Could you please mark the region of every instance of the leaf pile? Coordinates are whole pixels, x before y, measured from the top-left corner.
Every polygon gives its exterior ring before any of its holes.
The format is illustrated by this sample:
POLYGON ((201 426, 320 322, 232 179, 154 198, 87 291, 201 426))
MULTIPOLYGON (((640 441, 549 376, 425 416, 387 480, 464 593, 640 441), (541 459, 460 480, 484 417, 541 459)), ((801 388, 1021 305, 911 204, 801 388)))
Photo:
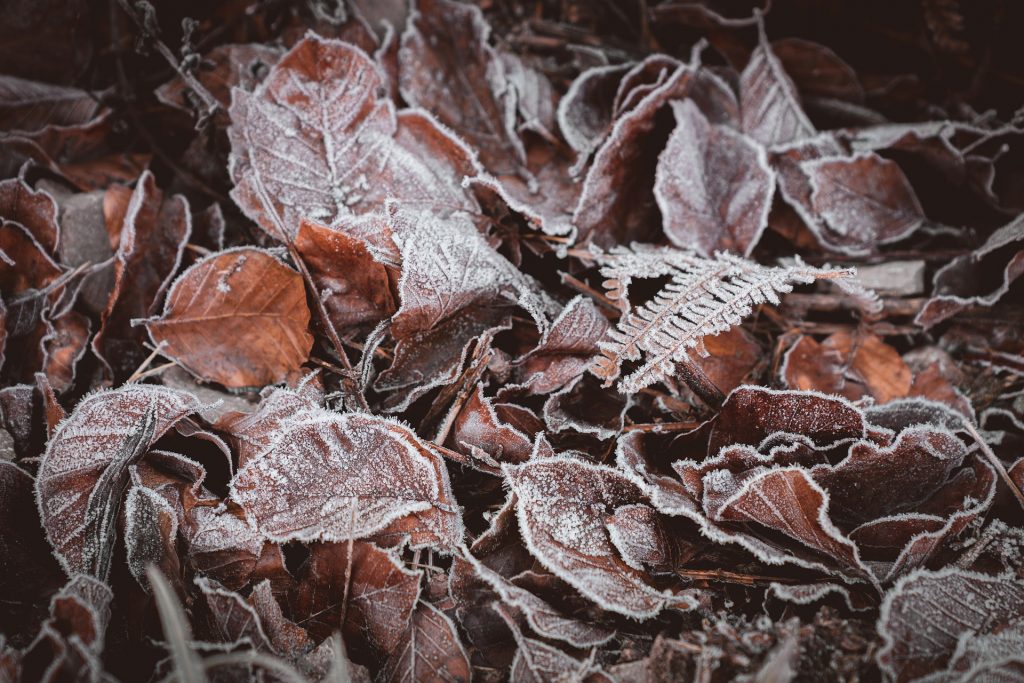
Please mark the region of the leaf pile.
POLYGON ((926 1, 897 11, 871 36, 842 2, 818 25, 800 2, 472 3, 444 0, 401 2, 213 3, 187 19, 182 8, 116 1, 100 17, 87 2, 14 4, 8 19, 24 31, 18 51, 0 46, 0 407, 0 679, 7 681, 471 681, 638 683, 672 680, 1024 680, 1024 188, 1020 74, 991 66, 1002 44, 963 3, 926 1))

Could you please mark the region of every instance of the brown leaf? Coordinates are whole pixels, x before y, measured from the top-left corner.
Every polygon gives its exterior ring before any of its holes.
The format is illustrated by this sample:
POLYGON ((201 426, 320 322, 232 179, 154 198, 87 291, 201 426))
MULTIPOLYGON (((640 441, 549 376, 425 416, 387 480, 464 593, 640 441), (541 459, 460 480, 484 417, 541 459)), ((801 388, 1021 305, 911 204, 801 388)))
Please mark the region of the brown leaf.
POLYGON ((592 67, 577 76, 559 102, 557 112, 559 127, 564 139, 579 157, 578 164, 586 159, 600 145, 612 124, 616 92, 623 77, 631 68, 629 64, 592 67))
POLYGON ((303 218, 295 239, 294 245, 313 278, 332 323, 340 334, 360 325, 378 322, 394 313, 397 307, 392 294, 388 274, 384 266, 376 261, 364 243, 340 230, 327 227, 303 218))
POLYGON ((657 153, 661 148, 658 136, 654 136, 658 122, 657 114, 669 101, 684 97, 691 89, 694 69, 684 64, 679 64, 664 81, 646 95, 631 109, 616 120, 608 136, 598 150, 584 180, 573 221, 579 232, 579 239, 607 247, 643 239, 654 234, 655 205, 651 190, 651 179, 657 164, 657 153))
POLYGON ((55 201, 47 192, 33 189, 18 177, 0 181, 0 217, 19 224, 27 230, 48 254, 55 254, 60 237, 60 227, 57 221, 57 206, 55 201))
POLYGON ((609 680, 605 675, 593 676, 589 675, 593 666, 589 661, 579 661, 558 649, 541 641, 524 636, 516 621, 514 613, 503 605, 496 603, 492 607, 502 618, 512 632, 517 644, 518 649, 511 667, 510 683, 542 683, 555 680, 577 680, 592 683, 609 680))
POLYGON ((394 399, 390 409, 402 409, 431 388, 456 380, 468 342, 489 330, 505 327, 509 316, 517 302, 536 318, 544 319, 544 310, 550 306, 548 300, 536 292, 536 284, 492 248, 468 220, 452 218, 446 220, 424 213, 409 213, 392 208, 391 219, 394 240, 402 255, 402 276, 398 286, 402 306, 392 320, 391 334, 397 343, 393 364, 378 377, 374 385, 377 390, 390 391, 415 387, 394 399))
POLYGON ((417 0, 402 39, 399 55, 399 89, 404 99, 413 105, 429 110, 442 122, 466 138, 478 152, 485 168, 496 174, 515 174, 525 162, 525 150, 515 131, 515 93, 507 82, 505 66, 496 51, 488 45, 489 27, 477 7, 448 0, 417 0))
POLYGON ((580 376, 600 351, 596 341, 602 338, 610 326, 608 320, 588 297, 579 296, 569 301, 542 336, 536 347, 516 362, 517 375, 530 392, 536 394, 549 394, 564 387, 580 376))
POLYGON ((877 246, 903 239, 919 228, 925 221, 923 210, 910 183, 898 165, 873 153, 845 158, 826 157, 801 163, 811 187, 810 201, 814 211, 821 217, 825 225, 818 237, 829 248, 848 254, 864 254, 876 250, 877 246))
POLYGON ((810 390, 839 394, 852 400, 868 395, 880 403, 906 397, 910 392, 913 380, 912 372, 895 349, 871 333, 854 335, 844 330, 830 336, 819 344, 812 337, 802 336, 787 352, 780 373, 787 386, 793 389, 810 390))
POLYGON ((783 145, 813 136, 816 130, 803 110, 796 88, 781 62, 769 44, 765 35, 763 24, 759 24, 759 44, 752 54, 742 74, 740 84, 740 97, 742 105, 742 128, 744 132, 768 147, 783 145))
POLYGON ((910 681, 947 666, 964 644, 997 632, 1020 620, 1020 615, 1024 608, 1024 585, 1019 580, 993 577, 950 567, 939 571, 920 571, 903 578, 886 595, 877 627, 883 639, 883 647, 878 651, 877 660, 883 671, 897 681, 910 681))
POLYGON ((293 540, 345 541, 408 529, 416 546, 456 547, 462 540, 461 516, 453 497, 442 456, 402 424, 366 414, 338 414, 322 409, 309 409, 284 422, 272 445, 241 468, 231 483, 232 499, 244 508, 249 519, 266 538, 281 543, 293 540))
POLYGON ((620 507, 644 502, 643 494, 633 483, 611 468, 594 465, 568 457, 537 459, 518 466, 504 465, 503 471, 518 500, 517 509, 523 539, 532 554, 547 568, 604 609, 640 619, 652 617, 672 601, 672 597, 655 589, 646 573, 631 567, 622 560, 608 536, 605 526, 605 518, 620 507))
POLYGON ((120 236, 115 263, 115 284, 92 345, 93 350, 116 379, 127 378, 150 353, 142 345, 145 335, 143 330, 132 325, 133 320, 151 315, 178 268, 191 231, 191 219, 187 202, 183 196, 176 195, 165 201, 151 173, 147 171, 139 180, 129 202, 120 236))
POLYGON ((398 681, 423 681, 455 683, 468 683, 471 677, 471 669, 469 659, 461 643, 455 626, 445 614, 429 603, 420 601, 399 643, 385 663, 377 680, 383 683, 392 683, 398 681))
MULTIPOLYGON (((233 150, 229 170, 235 185, 232 196, 243 211, 273 237, 286 242, 293 237, 303 216, 327 225, 335 225, 339 219, 376 210, 386 198, 393 197, 422 208, 435 208, 445 213, 459 209, 476 212, 478 208, 460 186, 469 154, 423 158, 395 140, 400 127, 391 101, 382 98, 386 81, 376 65, 359 49, 343 43, 311 36, 301 41, 280 60, 251 95, 239 89, 234 89, 229 134, 233 150)), ((448 142, 450 149, 462 149, 458 143, 448 142)), ((436 129, 433 136, 444 137, 446 133, 436 129)))
POLYGON ((236 388, 258 386, 282 381, 308 358, 313 339, 308 330, 310 315, 305 299, 305 289, 301 276, 266 252, 253 248, 239 248, 214 254, 193 265, 176 280, 169 292, 162 316, 145 322, 154 343, 164 343, 162 353, 174 359, 198 378, 236 388))
POLYGON ((970 254, 958 257, 938 270, 935 275, 933 295, 915 319, 916 323, 926 328, 932 327, 970 306, 990 307, 996 303, 1009 291, 1010 287, 1024 272, 1024 218, 1023 214, 994 232, 981 247, 970 254), (989 274, 1002 269, 1001 281, 993 281, 989 274))
POLYGON ((771 42, 771 49, 782 64, 785 71, 803 95, 834 98, 855 103, 863 102, 865 94, 854 70, 828 47, 811 41, 798 38, 786 38, 771 42))
POLYGON ((69 418, 62 423, 48 445, 39 470, 36 487, 42 524, 61 564, 69 573, 91 573, 102 579, 106 578, 110 549, 116 529, 113 524, 128 478, 128 468, 146 452, 155 441, 184 417, 200 408, 198 402, 188 394, 153 385, 128 385, 119 389, 91 394, 79 403, 69 418))
POLYGON ((504 423, 497 414, 491 400, 485 396, 482 385, 478 384, 463 405, 453 424, 452 434, 449 438, 450 446, 461 452, 465 453, 481 463, 489 472, 500 473, 500 464, 504 462, 516 464, 528 460, 533 450, 532 438, 514 426, 504 423))
POLYGON ((391 654, 402 640, 420 594, 421 572, 406 568, 394 552, 385 551, 370 543, 357 541, 352 543, 315 544, 310 547, 310 556, 301 571, 291 599, 297 620, 318 637, 325 637, 336 630, 342 617, 341 628, 349 642, 364 643, 383 655, 391 654))
POLYGON ((693 101, 672 102, 676 127, 659 159, 654 190, 664 221, 664 230, 671 241, 681 248, 693 248, 706 256, 721 250, 733 251, 746 256, 753 250, 767 224, 775 182, 774 172, 768 167, 765 150, 757 143, 729 127, 710 124, 693 101))

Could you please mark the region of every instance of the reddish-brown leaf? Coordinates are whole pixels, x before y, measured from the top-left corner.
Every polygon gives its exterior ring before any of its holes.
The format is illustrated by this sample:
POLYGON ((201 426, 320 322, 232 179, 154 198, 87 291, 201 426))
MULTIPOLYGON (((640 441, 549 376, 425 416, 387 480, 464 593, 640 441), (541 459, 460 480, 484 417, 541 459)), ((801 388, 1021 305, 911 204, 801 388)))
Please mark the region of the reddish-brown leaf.
POLYGON ((308 330, 310 315, 305 298, 305 288, 301 276, 265 251, 253 248, 240 248, 211 255, 187 269, 171 287, 162 316, 145 322, 155 344, 164 343, 162 351, 202 380, 218 382, 228 387, 257 387, 282 381, 308 358, 313 339, 308 330))
POLYGON ((672 102, 676 120, 676 127, 659 159, 654 190, 663 218, 663 227, 670 240, 679 247, 695 249, 706 256, 723 249, 749 255, 767 224, 775 183, 774 172, 768 167, 766 154, 760 145, 730 127, 710 124, 692 101, 672 102))
POLYGON ((431 544, 450 548, 458 546, 462 539, 461 515, 453 497, 442 455, 400 423, 364 414, 339 414, 321 409, 309 409, 285 421, 271 445, 241 468, 231 484, 233 500, 239 503, 258 530, 268 539, 281 543, 293 540, 343 541, 408 530, 415 545, 431 544))

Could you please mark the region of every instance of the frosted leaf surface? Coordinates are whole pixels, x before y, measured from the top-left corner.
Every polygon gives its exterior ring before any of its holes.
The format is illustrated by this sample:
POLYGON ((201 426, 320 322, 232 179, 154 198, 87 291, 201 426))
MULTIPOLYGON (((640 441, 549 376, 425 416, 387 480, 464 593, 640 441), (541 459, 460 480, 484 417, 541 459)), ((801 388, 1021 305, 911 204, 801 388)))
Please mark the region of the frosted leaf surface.
POLYGON ((532 592, 517 585, 489 567, 470 553, 466 551, 463 556, 477 576, 488 584, 505 603, 522 612, 533 630, 544 637, 563 641, 577 648, 593 647, 605 643, 614 636, 614 631, 596 624, 566 616, 532 592))
POLYGON ((559 390, 581 375, 600 351, 596 341, 603 337, 610 327, 609 321, 589 298, 581 295, 570 300, 542 336, 536 347, 516 362, 518 376, 533 394, 547 394, 559 390))
POLYGON ((801 468, 790 467, 770 470, 756 475, 739 484, 725 469, 704 476, 705 496, 722 496, 724 489, 736 488, 729 498, 716 509, 707 510, 714 521, 751 521, 781 532, 832 559, 854 575, 866 578, 871 576, 862 563, 857 546, 842 534, 829 517, 829 493, 812 480, 807 471, 801 468))
POLYGON ((147 487, 135 485, 129 491, 125 505, 125 544, 128 567, 132 575, 141 586, 148 587, 146 568, 151 564, 157 566, 165 576, 174 577, 180 575, 180 563, 175 547, 178 531, 178 518, 175 510, 167 500, 147 487))
POLYGON ((151 385, 127 385, 119 389, 94 393, 83 399, 68 418, 60 425, 48 445, 37 476, 36 489, 42 523, 57 558, 68 573, 100 573, 99 579, 105 579, 104 569, 116 531, 115 519, 129 476, 129 466, 143 456, 152 444, 184 417, 200 409, 198 401, 189 394, 151 385))
POLYGON ((566 457, 538 459, 519 466, 505 466, 503 470, 517 499, 517 514, 523 539, 531 553, 547 568, 603 608, 636 618, 650 618, 671 602, 673 597, 654 589, 646 573, 633 568, 624 562, 609 537, 605 524, 607 516, 613 514, 618 507, 644 502, 643 494, 635 485, 615 470, 566 457))
POLYGON ((512 663, 510 677, 510 683, 546 683, 550 681, 587 681, 591 683, 601 680, 608 680, 605 676, 587 676, 593 666, 590 661, 579 661, 560 650, 536 639, 526 637, 518 625, 514 612, 503 605, 496 603, 492 606, 512 632, 518 649, 512 663))
POLYGON ((911 185, 898 165, 873 153, 846 158, 829 157, 803 162, 802 167, 811 186, 810 204, 826 225, 818 236, 825 245, 848 254, 864 254, 875 250, 877 246, 905 238, 921 226, 925 219, 922 208, 911 185))
POLYGON ((531 280, 491 247, 469 220, 455 217, 443 219, 428 214, 403 212, 391 207, 393 235, 402 257, 402 275, 399 285, 401 307, 392 320, 391 333, 397 343, 394 362, 376 381, 375 388, 384 392, 418 385, 400 399, 403 407, 430 388, 453 381, 457 375, 466 343, 488 330, 503 327, 517 304, 528 311, 540 325, 546 325, 545 314, 553 306, 531 280))
POLYGON ((741 75, 740 88, 742 127, 744 132, 768 147, 783 145, 815 135, 815 129, 803 110, 796 87, 768 42, 762 24, 759 28, 759 44, 752 54, 741 75))
POLYGON ((659 158, 654 188, 654 193, 663 217, 665 233, 676 246, 695 249, 705 256, 723 250, 749 255, 767 225, 775 183, 774 172, 769 168, 764 150, 758 143, 729 127, 710 124, 692 101, 672 102, 677 125, 659 158))
POLYGON ((431 111, 442 122, 466 138, 478 152, 483 166, 494 174, 516 173, 525 162, 525 151, 515 130, 516 92, 508 81, 504 64, 498 54, 488 43, 490 28, 478 7, 447 0, 417 0, 402 38, 399 53, 399 90, 407 102, 431 111))
POLYGON ((630 248, 620 247, 596 256, 613 299, 625 300, 630 279, 672 275, 669 283, 652 299, 639 308, 628 311, 600 345, 603 355, 590 370, 609 385, 620 376, 623 362, 643 359, 641 366, 619 382, 620 392, 634 393, 674 373, 676 363, 687 359, 690 353, 699 349, 702 337, 717 334, 737 325, 759 304, 779 302, 779 295, 791 291, 794 284, 809 283, 819 278, 847 277, 851 271, 814 268, 799 262, 795 266, 769 267, 723 252, 707 260, 690 251, 634 245, 630 248))
POLYGON ((1024 610, 1024 584, 1019 579, 1008 577, 995 577, 954 568, 948 568, 935 572, 922 570, 902 578, 885 596, 878 623, 878 631, 884 642, 877 656, 880 667, 898 682, 908 681, 947 666, 963 639, 980 638, 1006 628, 1009 624, 1019 621, 1024 610))
POLYGON ((573 150, 584 159, 601 144, 612 122, 615 95, 623 76, 631 68, 629 64, 592 67, 577 76, 559 102, 557 112, 559 127, 563 137, 573 150))
POLYGON ((260 386, 282 381, 308 358, 313 339, 308 330, 310 317, 304 284, 299 274, 266 252, 255 248, 240 248, 214 254, 196 263, 183 273, 171 288, 162 316, 145 323, 155 344, 164 343, 163 352, 202 380, 215 381, 232 388, 260 386))
POLYGON ((530 437, 514 426, 502 422, 496 412, 492 401, 484 395, 483 387, 478 384, 475 390, 471 392, 455 420, 450 441, 457 450, 465 452, 482 463, 486 470, 493 473, 498 473, 501 462, 520 463, 528 459, 533 449, 533 443, 530 437))
POLYGON ((469 658, 460 640, 455 624, 442 612, 430 603, 421 601, 413 613, 405 633, 392 654, 386 661, 377 680, 381 683, 391 683, 411 681, 444 681, 448 683, 468 683, 471 678, 471 668, 469 658))
POLYGON ((456 167, 466 159, 424 158, 395 140, 400 126, 391 101, 384 98, 385 76, 366 54, 350 44, 309 36, 297 44, 271 70, 265 81, 251 94, 234 89, 229 134, 233 150, 229 170, 235 185, 232 196, 245 213, 276 239, 286 241, 293 237, 302 216, 330 225, 350 215, 371 212, 390 196, 419 205, 474 210, 476 205, 459 186, 463 170, 456 167))
POLYGON ((263 629, 259 615, 239 594, 226 588, 215 581, 198 575, 194 581, 202 596, 210 617, 208 623, 218 642, 232 645, 245 644, 260 650, 272 650, 270 643, 263 629))
POLYGON ((414 543, 453 547, 462 542, 461 514, 452 494, 443 457, 408 428, 396 422, 365 414, 338 414, 318 408, 301 413, 283 424, 277 441, 239 470, 231 485, 231 498, 245 509, 247 516, 264 537, 275 542, 324 540, 335 541, 364 538, 383 531, 409 517, 417 519, 417 529, 412 532, 414 543))
POLYGON ((656 168, 657 159, 650 149, 661 146, 648 138, 656 126, 657 114, 669 101, 683 97, 690 91, 694 70, 686 65, 679 65, 659 86, 652 90, 630 110, 617 119, 607 137, 597 151, 585 177, 573 218, 580 240, 607 247, 653 236, 652 225, 656 224, 656 212, 637 209, 649 205, 651 172, 656 168))
POLYGON ((237 451, 239 468, 268 448, 278 437, 283 424, 289 419, 306 410, 319 407, 317 403, 301 393, 284 388, 275 388, 266 395, 260 403, 258 409, 248 414, 237 414, 226 417, 218 423, 218 426, 228 432, 231 436, 237 451))

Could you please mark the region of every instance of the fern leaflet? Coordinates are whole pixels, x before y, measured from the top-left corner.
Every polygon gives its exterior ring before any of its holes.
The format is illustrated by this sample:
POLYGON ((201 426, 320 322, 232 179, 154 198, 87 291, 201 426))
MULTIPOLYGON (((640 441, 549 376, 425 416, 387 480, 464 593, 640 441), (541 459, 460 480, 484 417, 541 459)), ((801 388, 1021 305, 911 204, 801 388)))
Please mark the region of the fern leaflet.
POLYGON ((790 292, 795 284, 806 284, 818 279, 835 279, 853 276, 853 269, 825 269, 808 266, 798 259, 793 266, 764 266, 732 254, 718 252, 713 258, 704 258, 693 252, 666 247, 635 244, 631 248, 617 247, 607 253, 595 253, 610 298, 619 301, 623 314, 618 324, 599 345, 603 355, 595 361, 590 371, 609 385, 620 376, 623 362, 643 359, 642 365, 619 381, 619 391, 631 394, 674 374, 677 363, 686 361, 692 349, 704 354, 702 338, 723 332, 738 324, 758 305, 765 303, 779 304, 779 294, 790 292), (632 311, 628 299, 628 286, 634 278, 645 279, 670 276, 668 284, 651 300, 632 311))

